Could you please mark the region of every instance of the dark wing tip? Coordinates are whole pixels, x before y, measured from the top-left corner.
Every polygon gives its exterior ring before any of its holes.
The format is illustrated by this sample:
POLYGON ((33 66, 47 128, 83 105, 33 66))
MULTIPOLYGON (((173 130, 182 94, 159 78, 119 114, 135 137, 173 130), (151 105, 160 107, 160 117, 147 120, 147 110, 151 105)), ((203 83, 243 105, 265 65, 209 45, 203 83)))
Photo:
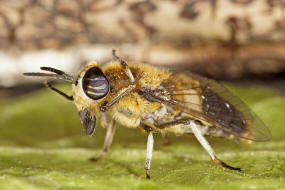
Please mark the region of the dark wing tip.
MULTIPOLYGON (((234 107, 240 114, 240 118, 245 120, 247 122, 247 126, 238 125, 237 127, 233 126, 228 126, 224 125, 220 128, 225 131, 236 136, 236 137, 245 139, 258 142, 262 142, 270 140, 273 137, 270 131, 263 122, 241 99, 237 97, 226 88, 220 84, 213 80, 191 73, 187 74, 192 77, 192 78, 199 81, 201 86, 206 87, 219 96, 224 99, 224 101, 234 107)), ((229 117, 229 120, 237 121, 236 114, 231 115, 224 114, 224 117, 229 117)), ((214 109, 217 102, 216 98, 213 103, 214 109)), ((217 118, 212 118, 215 119, 217 118)), ((219 118, 222 119, 224 118, 219 118)))

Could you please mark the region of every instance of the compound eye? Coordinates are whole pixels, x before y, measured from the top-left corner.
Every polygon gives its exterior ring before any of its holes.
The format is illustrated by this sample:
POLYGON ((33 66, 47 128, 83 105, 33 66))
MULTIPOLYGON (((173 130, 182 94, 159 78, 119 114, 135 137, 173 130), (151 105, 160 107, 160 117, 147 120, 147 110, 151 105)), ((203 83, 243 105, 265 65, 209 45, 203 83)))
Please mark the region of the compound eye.
POLYGON ((109 90, 109 83, 107 79, 101 70, 97 67, 92 67, 94 68, 89 69, 85 74, 82 81, 82 86, 85 94, 90 98, 94 100, 97 100, 102 98, 106 96, 109 90))

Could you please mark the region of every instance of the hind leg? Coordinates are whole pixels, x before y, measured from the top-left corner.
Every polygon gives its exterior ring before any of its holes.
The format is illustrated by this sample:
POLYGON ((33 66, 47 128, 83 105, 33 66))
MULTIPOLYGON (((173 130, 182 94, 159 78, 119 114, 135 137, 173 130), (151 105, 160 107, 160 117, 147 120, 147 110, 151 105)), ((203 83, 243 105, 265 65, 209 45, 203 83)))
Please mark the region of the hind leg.
POLYGON ((199 142, 208 153, 213 161, 221 166, 231 170, 234 170, 241 171, 241 168, 238 168, 230 166, 223 162, 224 161, 219 160, 215 154, 215 153, 212 148, 208 142, 202 134, 199 128, 199 124, 198 124, 194 121, 193 120, 190 124, 191 128, 193 132, 193 133, 199 142))
POLYGON ((204 127, 202 125, 195 121, 185 118, 187 119, 181 119, 177 120, 157 126, 157 128, 162 129, 174 127, 177 127, 177 125, 186 125, 190 127, 193 133, 199 142, 207 152, 210 156, 213 161, 223 167, 229 169, 234 170, 241 171, 241 168, 239 168, 233 167, 228 165, 222 161, 218 159, 214 151, 206 139, 201 132, 200 127, 204 127))
POLYGON ((162 138, 164 147, 165 146, 167 146, 171 144, 171 142, 167 134, 168 133, 162 133, 162 138))

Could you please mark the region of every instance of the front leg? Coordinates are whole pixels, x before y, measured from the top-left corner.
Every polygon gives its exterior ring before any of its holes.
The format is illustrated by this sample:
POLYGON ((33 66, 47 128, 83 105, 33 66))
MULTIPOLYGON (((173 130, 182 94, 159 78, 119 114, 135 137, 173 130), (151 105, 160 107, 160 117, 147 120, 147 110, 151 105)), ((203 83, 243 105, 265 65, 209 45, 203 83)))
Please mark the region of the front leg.
POLYGON ((149 179, 150 179, 150 168, 152 156, 154 140, 153 137, 153 133, 152 128, 148 127, 144 127, 144 129, 148 134, 147 144, 146 155, 145 166, 146 178, 149 179))
POLYGON ((110 147, 112 143, 115 132, 116 126, 116 121, 114 120, 112 120, 110 124, 107 126, 107 130, 104 143, 101 152, 97 158, 95 157, 90 158, 89 160, 94 162, 97 161, 101 160, 109 150, 110 147))
POLYGON ((109 121, 108 123, 107 113, 105 112, 100 112, 100 117, 101 121, 100 119, 100 125, 104 128, 108 127, 108 125, 109 121))
POLYGON ((121 65, 122 65, 124 71, 128 77, 130 81, 131 84, 127 87, 125 91, 124 91, 109 102, 107 102, 100 107, 101 112, 106 112, 108 108, 109 108, 116 103, 121 99, 132 91, 136 86, 134 77, 130 69, 125 61, 121 59, 115 54, 115 50, 112 51, 114 57, 118 60, 119 60, 121 65))

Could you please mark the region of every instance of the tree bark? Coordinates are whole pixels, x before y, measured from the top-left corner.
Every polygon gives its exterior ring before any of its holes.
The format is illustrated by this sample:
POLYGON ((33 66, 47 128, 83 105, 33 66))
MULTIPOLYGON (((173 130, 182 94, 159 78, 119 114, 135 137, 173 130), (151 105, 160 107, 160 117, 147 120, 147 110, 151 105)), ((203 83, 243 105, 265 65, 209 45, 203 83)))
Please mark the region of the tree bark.
MULTIPOLYGON (((70 57, 79 52, 80 59, 76 62, 71 63, 63 69, 77 68, 78 61, 84 61, 90 54, 86 53, 85 49, 94 49, 99 52, 105 52, 99 56, 103 60, 111 58, 111 54, 106 54, 111 48, 115 48, 124 55, 128 56, 129 60, 144 61, 152 64, 183 65, 196 72, 217 78, 233 79, 251 75, 262 76, 266 74, 273 74, 285 72, 285 0, 167 0, 145 0, 141 1, 127 0, 47 0, 23 0, 5 1, 1 0, 0 5, 0 53, 15 61, 15 57, 23 57, 28 53, 33 52, 34 57, 49 49, 70 53, 70 57)), ((14 61, 10 61, 0 56, 1 64, 13 64, 14 61)), ((17 65, 27 64, 21 59, 17 59, 17 65)), ((0 79, 0 85, 4 78, 0 79)))

